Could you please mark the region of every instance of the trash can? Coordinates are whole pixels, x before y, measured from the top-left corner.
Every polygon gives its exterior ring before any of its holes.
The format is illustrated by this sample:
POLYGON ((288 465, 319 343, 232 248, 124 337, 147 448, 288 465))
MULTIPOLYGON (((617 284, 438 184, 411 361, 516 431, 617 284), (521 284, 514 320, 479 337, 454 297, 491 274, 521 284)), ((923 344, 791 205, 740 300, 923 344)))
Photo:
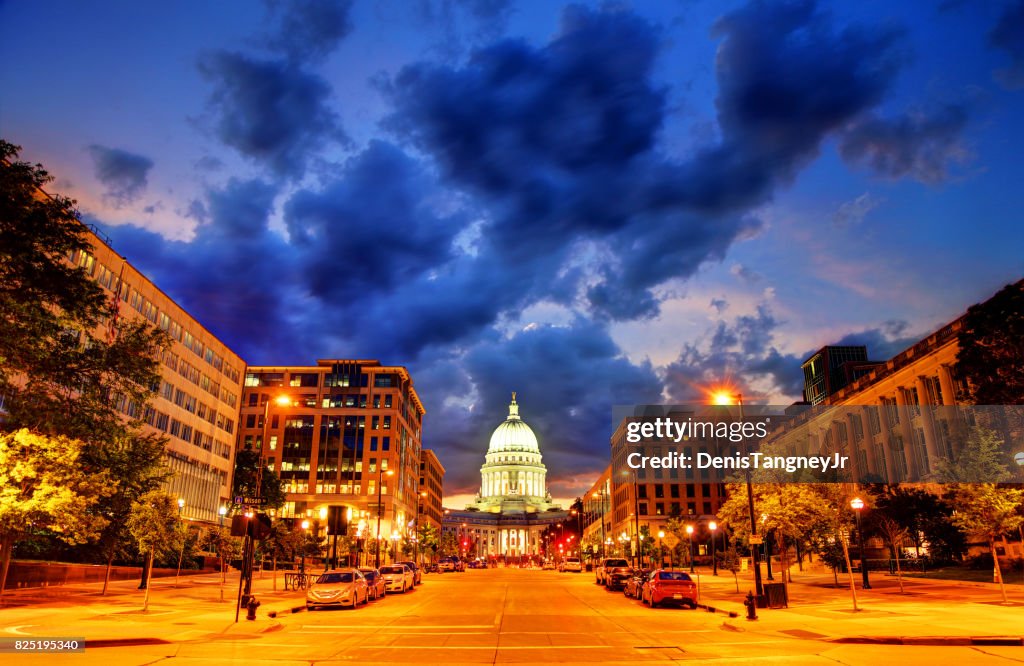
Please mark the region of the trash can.
POLYGON ((787 589, 785 583, 766 583, 763 585, 764 595, 767 599, 767 607, 775 609, 778 608, 788 608, 788 600, 787 589))

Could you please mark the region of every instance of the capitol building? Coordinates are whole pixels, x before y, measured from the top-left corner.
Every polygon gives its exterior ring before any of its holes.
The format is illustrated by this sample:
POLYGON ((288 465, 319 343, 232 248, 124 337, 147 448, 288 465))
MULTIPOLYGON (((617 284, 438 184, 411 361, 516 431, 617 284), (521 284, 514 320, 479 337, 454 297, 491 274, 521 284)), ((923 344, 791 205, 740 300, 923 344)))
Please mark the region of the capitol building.
POLYGON ((541 535, 547 526, 565 521, 566 512, 554 504, 546 488, 546 468, 543 463, 537 436, 520 415, 516 395, 513 392, 507 418, 493 431, 481 470, 481 485, 475 500, 463 510, 448 510, 445 516, 442 531, 455 535, 467 557, 494 557, 515 558, 541 555, 544 550, 541 535))

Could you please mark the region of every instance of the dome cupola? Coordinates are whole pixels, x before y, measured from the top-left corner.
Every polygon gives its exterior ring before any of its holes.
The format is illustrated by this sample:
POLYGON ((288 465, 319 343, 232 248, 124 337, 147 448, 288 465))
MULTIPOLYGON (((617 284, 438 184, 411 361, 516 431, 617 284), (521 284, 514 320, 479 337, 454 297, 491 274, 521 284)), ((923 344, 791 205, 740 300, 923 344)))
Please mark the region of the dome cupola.
POLYGON ((540 453, 536 436, 531 428, 521 419, 515 393, 513 391, 507 419, 494 430, 489 443, 488 453, 513 452, 521 452, 540 453))

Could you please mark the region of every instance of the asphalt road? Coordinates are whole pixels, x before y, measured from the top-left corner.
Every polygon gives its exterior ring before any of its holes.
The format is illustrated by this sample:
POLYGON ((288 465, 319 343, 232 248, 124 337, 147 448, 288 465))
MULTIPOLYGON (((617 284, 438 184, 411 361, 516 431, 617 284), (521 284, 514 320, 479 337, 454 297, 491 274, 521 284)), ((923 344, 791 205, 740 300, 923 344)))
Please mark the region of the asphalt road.
POLYGON ((281 616, 275 621, 239 625, 250 633, 217 633, 221 627, 188 626, 186 614, 176 614, 160 626, 169 644, 92 648, 79 655, 0 655, 0 663, 75 664, 243 664, 260 665, 359 663, 471 664, 492 663, 664 663, 699 660, 722 663, 832 664, 880 664, 921 665, 1024 662, 1024 647, 838 645, 800 635, 801 631, 815 632, 813 624, 785 634, 718 614, 677 608, 652 609, 595 585, 592 574, 567 574, 538 570, 492 569, 426 576, 423 585, 403 595, 397 594, 357 609, 322 610, 281 616))

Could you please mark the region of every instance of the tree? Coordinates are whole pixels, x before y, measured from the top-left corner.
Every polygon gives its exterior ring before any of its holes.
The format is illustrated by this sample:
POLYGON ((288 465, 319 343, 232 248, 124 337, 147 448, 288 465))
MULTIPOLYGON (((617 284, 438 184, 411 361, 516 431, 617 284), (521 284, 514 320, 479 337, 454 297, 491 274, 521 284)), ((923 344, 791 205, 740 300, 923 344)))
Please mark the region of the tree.
POLYGON ((40 433, 65 435, 91 443, 109 441, 131 428, 116 409, 115 395, 145 405, 159 376, 158 358, 170 338, 141 319, 115 317, 115 303, 84 269, 67 261, 76 252, 91 252, 87 229, 78 219, 73 200, 59 195, 45 196, 40 189, 53 178, 40 166, 16 161, 20 148, 0 139, 0 305, 0 394, 4 395, 8 429, 24 427, 40 433))
POLYGON ((135 541, 139 553, 146 557, 147 574, 145 584, 144 611, 148 610, 150 582, 154 558, 158 554, 169 554, 177 552, 186 536, 186 531, 179 517, 176 499, 161 490, 153 490, 140 497, 138 501, 134 502, 127 523, 128 529, 135 541))
POLYGON ((1009 468, 1004 462, 1009 457, 1003 450, 1003 441, 995 431, 981 426, 975 426, 969 430, 967 438, 959 452, 952 458, 942 457, 936 462, 932 480, 942 483, 980 483, 1005 481, 1010 478, 1009 468))
POLYGON ((960 557, 966 548, 966 536, 952 521, 953 507, 944 499, 926 489, 893 484, 871 486, 868 491, 875 497, 874 504, 877 510, 907 530, 909 538, 914 543, 916 555, 920 557, 921 547, 925 541, 933 558, 950 560, 960 557))
POLYGON ((284 505, 286 499, 285 494, 282 490, 280 480, 276 473, 267 467, 263 469, 260 487, 262 492, 257 493, 256 488, 260 462, 260 456, 259 452, 249 449, 237 451, 233 485, 233 495, 244 497, 262 497, 265 501, 265 509, 277 509, 284 505))
POLYGON ((437 528, 429 522, 425 522, 417 529, 417 536, 421 549, 421 553, 425 550, 432 552, 436 552, 439 541, 437 528))
MULTIPOLYGON (((220 587, 220 600, 224 602, 224 584, 226 580, 226 573, 229 563, 242 554, 242 541, 239 537, 231 537, 230 528, 222 527, 209 533, 208 543, 218 555, 222 577, 220 587)), ((276 591, 276 565, 275 570, 274 591, 276 591)))
POLYGON ((1011 487, 1003 487, 993 483, 981 483, 977 484, 957 484, 952 490, 951 494, 957 510, 953 517, 953 521, 967 532, 986 538, 994 561, 994 574, 1000 588, 1004 603, 1008 602, 995 543, 996 539, 1008 532, 1016 530, 1024 524, 1024 517, 1017 511, 1024 500, 1024 489, 1011 487))
POLYGON ((83 442, 62 436, 46 436, 22 429, 12 433, 0 433, 0 546, 2 550, 2 568, 0 572, 0 595, 4 590, 15 541, 30 529, 49 529, 67 543, 82 543, 95 535, 107 525, 107 519, 93 510, 98 501, 112 492, 115 485, 107 471, 81 464, 83 442))
POLYGON ((1005 287, 988 300, 970 307, 964 317, 962 330, 959 335, 956 374, 967 381, 969 403, 980 405, 1024 405, 1024 280, 1005 287))
POLYGON ((906 529, 893 519, 887 516, 883 516, 875 522, 878 529, 888 542, 895 559, 896 570, 901 594, 904 593, 904 589, 900 561, 900 551, 908 537, 908 533, 906 529))
POLYGON ((134 539, 127 526, 132 507, 144 494, 160 487, 172 475, 164 462, 165 438, 150 434, 145 435, 129 433, 117 438, 108 444, 90 447, 83 455, 84 459, 100 469, 115 470, 119 479, 113 492, 100 500, 96 508, 97 512, 106 518, 107 524, 96 538, 99 551, 106 563, 102 595, 106 595, 113 562, 116 558, 125 556, 133 549, 134 539))

